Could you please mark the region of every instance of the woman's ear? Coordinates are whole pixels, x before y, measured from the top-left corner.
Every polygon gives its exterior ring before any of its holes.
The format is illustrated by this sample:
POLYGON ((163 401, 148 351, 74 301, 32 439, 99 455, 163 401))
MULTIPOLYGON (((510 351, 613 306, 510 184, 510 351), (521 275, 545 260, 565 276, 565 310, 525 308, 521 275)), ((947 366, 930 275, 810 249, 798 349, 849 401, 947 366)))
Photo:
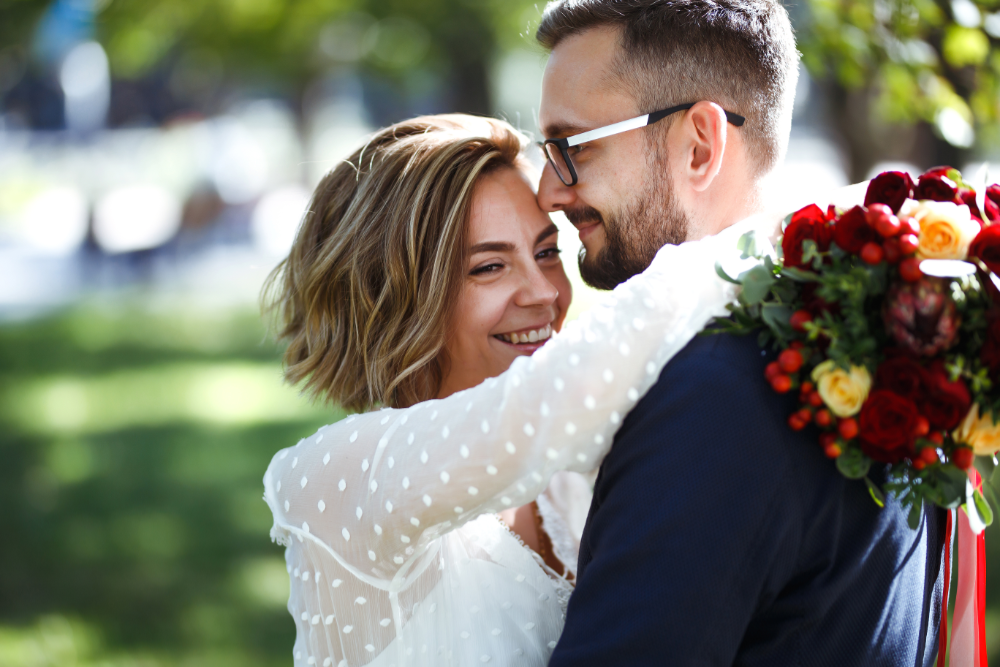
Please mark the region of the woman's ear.
POLYGON ((686 113, 682 123, 684 154, 683 173, 692 189, 699 192, 707 190, 721 169, 727 142, 728 130, 726 115, 722 107, 713 102, 702 101, 697 103, 686 113))

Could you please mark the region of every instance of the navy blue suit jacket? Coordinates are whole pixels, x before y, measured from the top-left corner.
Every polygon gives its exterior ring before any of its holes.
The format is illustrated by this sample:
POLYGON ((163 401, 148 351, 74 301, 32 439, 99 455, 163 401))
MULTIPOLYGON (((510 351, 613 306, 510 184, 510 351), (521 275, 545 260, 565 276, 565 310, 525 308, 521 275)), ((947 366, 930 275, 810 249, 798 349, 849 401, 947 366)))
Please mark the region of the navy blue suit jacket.
MULTIPOLYGON (((569 604, 565 630, 550 662, 553 667, 628 665, 784 666, 931 665, 935 659, 943 573, 942 554, 944 513, 926 507, 920 528, 911 531, 901 505, 891 500, 879 510, 862 481, 845 480, 822 452, 815 428, 792 432, 786 418, 796 408, 794 396, 777 396, 762 377, 768 358, 752 337, 716 335, 696 338, 665 367, 657 383, 627 416, 602 466, 581 547, 577 585, 569 604)), ((869 476, 884 482, 885 467, 876 467, 869 476)))

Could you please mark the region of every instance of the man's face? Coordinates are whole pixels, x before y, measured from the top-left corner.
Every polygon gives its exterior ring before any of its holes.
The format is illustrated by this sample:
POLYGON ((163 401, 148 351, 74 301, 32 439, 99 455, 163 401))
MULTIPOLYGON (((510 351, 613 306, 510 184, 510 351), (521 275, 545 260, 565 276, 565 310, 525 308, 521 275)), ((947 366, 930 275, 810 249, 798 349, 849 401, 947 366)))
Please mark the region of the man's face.
MULTIPOLYGON (((588 285, 607 290, 647 268, 659 248, 668 243, 682 243, 687 237, 687 221, 673 196, 665 136, 654 126, 626 132, 568 149, 578 174, 578 184, 569 188, 562 183, 550 165, 545 165, 537 197, 544 211, 562 210, 578 230, 583 246, 580 259, 581 274, 588 285)), ((633 96, 613 85, 611 67, 617 48, 617 29, 594 28, 564 39, 552 52, 544 73, 539 120, 545 139, 570 136, 632 118, 650 110, 639 110, 633 96)))

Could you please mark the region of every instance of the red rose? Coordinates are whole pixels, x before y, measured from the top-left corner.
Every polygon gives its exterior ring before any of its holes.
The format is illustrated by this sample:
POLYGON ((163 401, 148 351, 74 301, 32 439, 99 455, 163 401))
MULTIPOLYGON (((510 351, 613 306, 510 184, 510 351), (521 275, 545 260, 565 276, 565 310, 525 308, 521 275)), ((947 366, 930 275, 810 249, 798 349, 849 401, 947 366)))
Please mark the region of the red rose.
POLYGON ((897 214, 904 201, 912 195, 914 185, 909 174, 905 172, 891 171, 882 173, 871 180, 864 201, 864 206, 867 207, 874 203, 880 203, 888 205, 897 214))
POLYGON ((958 196, 960 201, 969 207, 972 216, 982 227, 983 223, 983 217, 976 201, 976 194, 975 190, 968 188, 963 188, 958 191, 958 196))
POLYGON ((986 195, 985 206, 987 219, 992 222, 996 222, 1000 217, 1000 185, 994 184, 989 186, 986 191, 986 195))
POLYGON ((857 253, 867 242, 879 241, 879 234, 867 223, 865 210, 858 206, 855 207, 844 213, 834 225, 833 240, 840 248, 851 253, 857 253))
POLYGON ((988 326, 986 336, 986 340, 981 349, 980 356, 981 360, 988 368, 993 379, 1000 379, 1000 313, 994 310, 988 316, 988 326))
POLYGON ((986 221, 993 223, 998 221, 1000 218, 1000 207, 993 201, 986 198, 985 203, 986 221))
POLYGON ((828 251, 831 238, 831 231, 822 210, 817 205, 810 205, 793 214, 792 218, 783 235, 782 246, 785 266, 794 267, 802 267, 802 243, 806 240, 813 240, 820 251, 828 251))
POLYGON ((924 369, 910 357, 901 355, 886 360, 877 368, 875 385, 877 389, 885 389, 917 403, 922 399, 924 392, 924 369))
POLYGON ((967 414, 971 405, 971 396, 962 378, 950 381, 942 360, 937 359, 925 370, 924 379, 926 393, 919 405, 921 413, 928 419, 932 428, 939 430, 951 430, 958 426, 967 414))
POLYGON ((914 191, 913 199, 960 203, 964 203, 958 197, 958 189, 956 183, 945 174, 953 168, 947 167, 938 167, 927 172, 920 177, 914 191))
POLYGON ((992 272, 1000 274, 1000 224, 984 226, 969 246, 968 257, 980 259, 992 272))
POLYGON ((893 464, 911 452, 919 413, 916 404, 911 400, 900 396, 888 390, 877 390, 870 394, 859 415, 859 433, 863 451, 874 460, 893 464))

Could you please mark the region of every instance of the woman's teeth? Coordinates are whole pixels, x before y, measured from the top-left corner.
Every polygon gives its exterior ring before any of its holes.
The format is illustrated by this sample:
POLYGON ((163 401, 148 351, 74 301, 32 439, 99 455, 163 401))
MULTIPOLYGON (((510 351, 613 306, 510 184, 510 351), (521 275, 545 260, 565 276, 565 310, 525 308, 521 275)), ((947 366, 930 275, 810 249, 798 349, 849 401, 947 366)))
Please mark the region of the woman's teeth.
POLYGON ((552 336, 552 328, 550 324, 537 330, 533 330, 523 333, 499 334, 497 337, 509 343, 517 344, 522 343, 534 343, 546 340, 552 336))

